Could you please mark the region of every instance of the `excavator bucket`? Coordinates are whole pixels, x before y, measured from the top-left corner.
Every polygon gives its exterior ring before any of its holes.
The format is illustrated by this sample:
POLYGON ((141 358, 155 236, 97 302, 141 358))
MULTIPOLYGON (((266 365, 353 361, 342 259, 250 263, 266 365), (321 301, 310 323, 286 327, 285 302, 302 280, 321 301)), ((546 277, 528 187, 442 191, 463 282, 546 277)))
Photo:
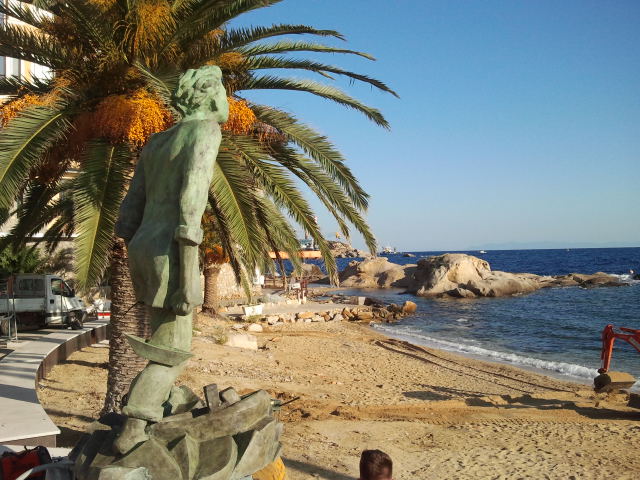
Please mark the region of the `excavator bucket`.
POLYGON ((622 390, 631 388, 636 381, 634 377, 628 373, 622 372, 609 371, 609 372, 598 375, 594 380, 594 388, 597 393, 609 392, 615 390, 622 390))

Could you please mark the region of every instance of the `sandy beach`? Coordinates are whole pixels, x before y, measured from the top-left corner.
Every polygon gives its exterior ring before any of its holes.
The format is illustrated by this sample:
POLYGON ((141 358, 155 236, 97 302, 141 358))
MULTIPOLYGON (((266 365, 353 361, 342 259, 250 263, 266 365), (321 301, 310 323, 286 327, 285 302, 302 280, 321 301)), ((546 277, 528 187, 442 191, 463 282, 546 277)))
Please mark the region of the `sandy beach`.
MULTIPOLYGON (((259 351, 247 351, 219 345, 214 338, 222 326, 230 325, 201 316, 196 326, 191 364, 179 381, 198 392, 205 384, 218 383, 220 387, 233 386, 243 393, 262 388, 281 400, 299 399, 283 407, 279 418, 285 423, 284 456, 290 480, 314 478, 344 480, 357 478, 358 455, 364 448, 379 448, 390 453, 396 465, 395 480, 422 479, 515 479, 519 478, 576 479, 631 479, 640 476, 640 411, 626 407, 626 394, 595 395, 587 386, 569 383, 505 365, 479 361, 390 339, 364 325, 344 322, 282 324, 258 333, 259 351)), ((58 444, 70 447, 88 424, 98 415, 106 389, 107 346, 95 346, 73 354, 67 362, 57 366, 39 388, 39 397, 44 407, 62 431, 58 444)))

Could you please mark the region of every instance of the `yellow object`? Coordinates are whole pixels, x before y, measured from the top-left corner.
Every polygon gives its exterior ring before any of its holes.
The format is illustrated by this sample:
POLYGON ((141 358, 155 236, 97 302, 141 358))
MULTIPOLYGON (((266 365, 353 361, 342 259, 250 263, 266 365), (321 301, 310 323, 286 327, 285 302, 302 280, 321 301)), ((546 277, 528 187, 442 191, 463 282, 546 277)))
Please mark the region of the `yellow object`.
POLYGON ((263 469, 253 474, 253 480, 286 480, 286 472, 285 465, 280 457, 263 469))
POLYGON ((144 89, 140 89, 131 95, 112 95, 104 99, 97 107, 93 114, 92 125, 97 137, 101 136, 114 141, 125 141, 140 146, 146 143, 150 135, 167 129, 173 122, 170 112, 155 98, 144 89))
POLYGON ((240 100, 233 97, 228 97, 229 109, 229 118, 227 122, 222 125, 222 129, 238 135, 246 135, 252 130, 257 119, 254 113, 248 105, 246 101, 241 99, 240 100))
POLYGON ((45 103, 41 97, 33 94, 27 94, 23 96, 10 101, 4 104, 0 108, 0 127, 6 127, 10 120, 17 116, 22 111, 26 108, 32 105, 42 105, 45 103))

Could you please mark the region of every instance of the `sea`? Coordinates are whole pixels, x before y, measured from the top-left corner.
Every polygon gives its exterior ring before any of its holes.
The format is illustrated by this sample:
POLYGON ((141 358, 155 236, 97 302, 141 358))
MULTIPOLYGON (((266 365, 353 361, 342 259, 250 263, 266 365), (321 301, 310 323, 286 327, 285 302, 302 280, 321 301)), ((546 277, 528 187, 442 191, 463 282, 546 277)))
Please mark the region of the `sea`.
MULTIPOLYGON (((499 298, 459 299, 428 299, 405 294, 398 290, 348 290, 346 294, 374 296, 390 304, 411 300, 418 304, 418 313, 393 324, 378 324, 375 328, 388 335, 418 344, 447 350, 482 359, 499 362, 590 385, 600 365, 601 331, 607 324, 640 329, 640 281, 632 279, 629 270, 640 272, 640 248, 589 248, 585 249, 552 249, 449 252, 470 254, 487 260, 493 270, 551 275, 604 272, 615 275, 626 284, 621 287, 582 288, 578 287, 546 288, 530 294, 499 298)), ((611 369, 630 373, 640 379, 640 353, 626 342, 618 340, 615 345, 611 369)), ((415 263, 421 258, 446 252, 409 252, 416 257, 408 258, 400 254, 387 255, 391 262, 399 264, 415 263)), ((353 259, 337 259, 341 269, 353 259)))

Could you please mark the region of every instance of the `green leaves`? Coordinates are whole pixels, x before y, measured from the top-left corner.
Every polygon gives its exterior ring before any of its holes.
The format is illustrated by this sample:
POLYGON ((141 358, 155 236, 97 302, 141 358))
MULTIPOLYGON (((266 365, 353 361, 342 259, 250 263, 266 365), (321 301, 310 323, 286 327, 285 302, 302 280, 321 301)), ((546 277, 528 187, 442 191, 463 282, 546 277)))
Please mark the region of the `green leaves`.
POLYGON ((385 128, 390 128, 389 124, 380 111, 376 109, 363 104, 357 100, 348 95, 340 89, 310 80, 301 80, 277 77, 270 75, 265 75, 251 78, 237 89, 242 90, 269 89, 300 91, 311 93, 326 99, 331 100, 342 105, 356 110, 362 113, 377 124, 385 128))
POLYGON ((51 68, 63 68, 71 60, 66 49, 55 39, 29 27, 11 24, 5 24, 0 27, 0 55, 16 58, 36 63, 47 66, 51 68))
POLYGON ((299 35, 306 34, 320 36, 333 37, 344 41, 344 36, 340 33, 334 30, 321 30, 305 25, 298 25, 281 24, 268 27, 251 27, 239 29, 229 29, 224 32, 219 42, 221 52, 228 52, 258 41, 277 36, 288 35, 299 35))
MULTIPOLYGON (((16 212, 19 221, 7 241, 17 242, 46 228, 43 239, 49 248, 75 230, 77 234, 77 272, 80 284, 86 287, 98 282, 107 264, 107 255, 122 193, 126 189, 132 153, 126 145, 112 145, 97 141, 78 145, 70 122, 88 121, 78 116, 91 111, 109 95, 127 95, 145 87, 171 110, 171 97, 182 71, 220 60, 230 94, 253 89, 272 89, 305 92, 360 112, 382 128, 390 126, 382 113, 333 86, 312 80, 284 78, 273 72, 305 71, 320 75, 329 81, 338 76, 396 95, 388 85, 372 77, 315 60, 299 58, 306 53, 353 55, 374 61, 370 54, 317 42, 312 39, 345 40, 342 34, 334 30, 287 24, 233 28, 229 22, 247 12, 277 4, 282 0, 170 0, 168 4, 157 5, 129 0, 118 0, 107 6, 87 1, 34 0, 34 5, 45 9, 46 15, 29 7, 0 5, 0 11, 31 26, 0 25, 0 53, 35 62, 55 69, 56 82, 10 78, 0 79, 0 95, 26 91, 37 94, 50 93, 57 86, 54 97, 68 99, 49 106, 31 107, 21 112, 0 135, 0 212, 13 210, 17 199, 23 200, 16 212), (60 166, 68 162, 59 152, 84 150, 80 176, 68 183, 61 181, 63 167, 43 186, 35 175, 44 159, 59 158, 60 166)), ((370 199, 346 164, 345 159, 330 140, 300 121, 295 115, 262 105, 250 105, 258 119, 254 131, 245 136, 225 132, 210 192, 210 207, 220 231, 220 238, 237 274, 244 284, 256 265, 266 269, 274 265, 268 258, 269 251, 287 252, 295 265, 298 261, 295 225, 311 234, 321 249, 330 274, 335 278, 336 267, 305 194, 315 195, 334 218, 346 237, 352 227, 363 235, 370 248, 375 249, 375 240, 363 216, 370 199)), ((99 138, 99 132, 82 132, 84 138, 99 138)))
POLYGON ((0 138, 0 208, 11 208, 19 190, 26 181, 31 170, 43 157, 48 148, 67 134, 71 127, 67 117, 66 104, 61 101, 51 106, 31 106, 26 109, 18 116, 10 121, 9 125, 3 129, 0 138))
POLYGON ((249 56, 284 53, 299 52, 310 52, 331 53, 350 54, 362 57, 371 60, 375 60, 375 58, 367 53, 346 49, 335 48, 327 45, 303 41, 295 41, 284 40, 268 44, 261 44, 235 49, 240 53, 248 57, 249 56))
POLYGON ((247 59, 245 67, 253 71, 263 69, 301 69, 311 71, 322 75, 328 78, 333 78, 328 74, 335 74, 345 76, 349 78, 369 84, 381 90, 398 97, 397 93, 390 89, 387 85, 380 81, 370 77, 352 72, 333 66, 309 60, 301 59, 295 59, 282 56, 274 57, 265 55, 263 56, 254 56, 247 59))
POLYGON ((96 141, 89 145, 83 159, 83 170, 74 183, 75 221, 78 237, 76 241, 76 276, 80 288, 85 289, 98 283, 110 261, 108 256, 121 201, 128 182, 131 164, 132 153, 126 145, 116 146, 96 141))

